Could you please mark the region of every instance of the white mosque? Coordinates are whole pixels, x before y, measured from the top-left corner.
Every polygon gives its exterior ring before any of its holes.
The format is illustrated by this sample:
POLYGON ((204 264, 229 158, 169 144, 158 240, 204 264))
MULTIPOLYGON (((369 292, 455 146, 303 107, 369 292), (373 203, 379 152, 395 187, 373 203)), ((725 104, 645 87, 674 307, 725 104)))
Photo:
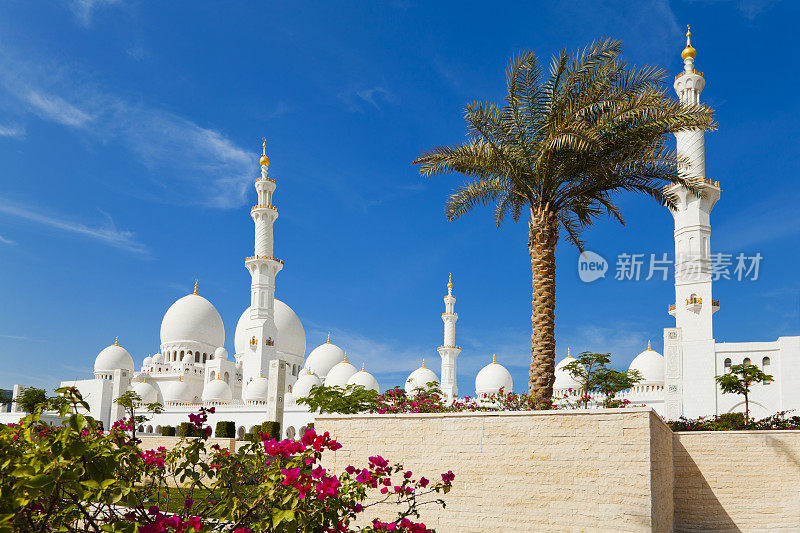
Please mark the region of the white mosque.
MULTIPOLYGON (((143 404, 158 402, 164 407, 162 413, 146 413, 151 420, 137 429, 144 433, 160 433, 164 426, 176 427, 202 406, 215 408, 215 413, 208 417, 212 426, 218 421, 234 421, 239 439, 266 420, 280 421, 283 435, 288 438, 301 435, 315 416, 306 407, 297 404, 296 399, 307 396, 314 385, 345 387, 354 383, 379 392, 379 383, 363 364, 360 371, 350 362, 344 350, 331 342, 330 331, 327 341, 306 355, 306 335, 300 319, 288 305, 275 297, 276 278, 284 263, 273 256, 273 226, 279 214, 272 201, 277 184, 268 174, 269 161, 265 140, 260 161, 262 175, 254 182, 259 201, 250 211, 255 225, 255 255, 245 258, 245 265, 251 275, 250 304, 239 318, 234 335, 235 353, 232 360, 224 347, 225 333, 222 318, 210 301, 198 294, 197 281, 193 293, 179 299, 168 308, 161 322, 159 351, 153 355, 144 357, 138 371, 130 353, 116 341, 104 349, 95 358, 93 379, 61 382, 61 386, 75 386, 89 405, 89 413, 108 427, 126 415, 114 400, 130 389, 140 396, 143 404)), ((455 344, 455 299, 451 277, 447 285, 444 315, 444 343, 438 350, 442 360, 441 371, 443 392, 450 400, 458 395, 456 384, 456 359, 461 350, 455 344)), ((487 392, 512 388, 511 375, 500 364, 492 363, 477 376, 476 388, 487 392)), ((440 380, 422 361, 422 367, 411 373, 405 385, 408 392, 440 380)), ((0 413, 0 422, 14 421, 24 415, 12 408, 12 413, 0 413)), ((21 388, 15 385, 14 397, 21 388)))
MULTIPOLYGON (((280 421, 283 436, 290 438, 302 434, 315 415, 295 400, 308 395, 313 385, 340 386, 355 384, 379 391, 378 381, 362 366, 360 371, 349 361, 344 350, 329 340, 306 355, 306 335, 300 319, 289 306, 275 297, 276 278, 284 263, 273 256, 273 225, 279 214, 272 202, 277 183, 268 176, 269 161, 265 141, 261 159, 261 176, 254 182, 259 202, 250 210, 255 226, 255 254, 244 261, 251 276, 250 303, 239 318, 234 335, 235 354, 231 360, 224 346, 225 334, 222 318, 212 304, 196 291, 177 300, 166 312, 161 323, 159 352, 144 358, 137 372, 132 355, 117 342, 101 351, 94 362, 94 379, 61 383, 77 387, 90 406, 90 414, 109 427, 125 413, 112 401, 128 390, 134 390, 145 403, 158 402, 164 406, 163 413, 150 414, 151 420, 139 429, 145 433, 159 433, 163 426, 177 426, 202 406, 216 407, 208 422, 235 421, 239 438, 266 420, 280 421)), ((720 196, 720 183, 705 178, 704 133, 698 130, 677 133, 677 152, 689 160, 682 172, 700 188, 702 196, 696 197, 677 184, 666 189, 678 200, 678 209, 673 211, 675 244, 675 302, 668 311, 677 320, 674 328, 664 328, 665 357, 648 347, 629 365, 640 372, 644 380, 618 397, 652 407, 667 419, 717 414, 743 409, 739 396, 721 394, 713 379, 732 365, 750 361, 775 377, 773 382, 753 385, 750 404, 755 417, 800 407, 800 337, 781 337, 771 342, 721 343, 713 338, 713 315, 721 306, 713 297, 710 252, 710 212, 720 196)), ((456 362, 461 350, 455 343, 455 300, 451 276, 444 299, 444 343, 439 347, 441 379, 424 363, 410 374, 404 386, 407 392, 437 381, 448 401, 458 397, 456 362)), ((683 50, 684 70, 676 76, 674 87, 682 102, 697 103, 704 86, 704 74, 694 69, 695 52, 687 32, 687 47, 683 50)), ((477 396, 513 389, 513 380, 508 370, 494 360, 478 372, 474 384, 477 396)), ((569 354, 556 365, 555 397, 577 395, 578 384, 563 368, 573 359, 569 354)), ((14 421, 23 415, 12 408, 12 413, 0 413, 0 422, 14 421)))

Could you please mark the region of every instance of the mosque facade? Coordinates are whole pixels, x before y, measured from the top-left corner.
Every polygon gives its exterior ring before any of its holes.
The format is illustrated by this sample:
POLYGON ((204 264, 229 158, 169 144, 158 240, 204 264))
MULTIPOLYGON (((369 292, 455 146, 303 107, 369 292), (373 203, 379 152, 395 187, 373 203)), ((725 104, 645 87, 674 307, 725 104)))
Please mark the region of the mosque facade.
MULTIPOLYGON (((277 276, 285 264, 274 256, 274 224, 279 215, 273 201, 277 183, 269 176, 265 142, 260 161, 261 173, 255 183, 258 203, 250 209, 254 225, 254 254, 244 260, 251 277, 249 305, 240 316, 234 334, 234 354, 232 359, 225 348, 225 328, 215 307, 195 290, 169 306, 161 322, 159 351, 143 359, 137 371, 132 355, 117 341, 100 352, 94 362, 94 379, 61 382, 61 386, 75 386, 90 406, 89 412, 107 428, 125 415, 114 400, 129 389, 137 393, 144 403, 159 402, 164 407, 161 413, 149 413, 150 420, 138 429, 144 433, 159 433, 164 426, 177 426, 201 407, 216 407, 208 422, 235 421, 239 439, 266 420, 280 421, 284 438, 301 435, 315 415, 296 401, 317 385, 344 387, 353 384, 380 391, 379 383, 363 364, 360 371, 349 361, 346 352, 329 339, 306 355, 306 335, 301 321, 291 307, 275 297, 277 276)), ((701 191, 698 197, 679 184, 666 188, 679 205, 673 212, 675 247, 675 303, 667 308, 676 325, 663 331, 665 357, 649 347, 633 359, 629 369, 638 370, 644 380, 618 396, 638 405, 651 406, 665 418, 694 417, 743 410, 741 397, 722 394, 713 379, 734 365, 752 362, 774 377, 772 382, 754 385, 750 398, 751 412, 757 417, 800 407, 800 337, 783 337, 767 342, 717 342, 713 335, 713 316, 720 308, 720 302, 714 299, 710 255, 710 213, 721 195, 720 182, 706 179, 703 131, 685 131, 677 134, 677 153, 687 161, 680 171, 701 191)), ((440 357, 439 376, 424 363, 407 378, 404 388, 409 392, 437 381, 447 401, 458 397, 456 363, 461 350, 456 344, 456 299, 451 276, 444 299, 444 342, 437 350, 440 357)), ((684 70, 677 75, 673 86, 682 103, 697 103, 705 83, 703 74, 694 68, 695 52, 687 32, 687 45, 683 52, 684 70)), ((507 369, 494 360, 479 371, 474 381, 477 396, 513 390, 513 380, 507 369)), ((573 358, 569 354, 557 364, 554 394, 558 401, 577 396, 579 385, 564 368, 573 358)), ((12 406, 12 412, 0 412, 0 422, 17 421, 22 415, 12 406)))

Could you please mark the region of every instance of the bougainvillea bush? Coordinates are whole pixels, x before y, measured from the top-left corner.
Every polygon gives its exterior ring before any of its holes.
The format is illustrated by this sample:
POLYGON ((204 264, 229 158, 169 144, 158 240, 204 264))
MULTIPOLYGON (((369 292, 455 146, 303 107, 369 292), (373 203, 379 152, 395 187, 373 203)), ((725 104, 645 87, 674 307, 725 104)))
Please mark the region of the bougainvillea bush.
POLYGON ((682 417, 677 420, 666 422, 673 431, 720 431, 743 430, 765 430, 788 429, 800 429, 800 416, 794 415, 789 417, 789 412, 784 411, 760 420, 746 420, 744 413, 736 412, 707 417, 700 417, 696 419, 689 419, 682 417))
MULTIPOLYGON (((415 389, 411 394, 399 387, 389 389, 381 394, 359 385, 349 385, 345 388, 334 386, 315 385, 311 389, 308 397, 298 399, 296 403, 307 405, 311 411, 317 411, 321 413, 332 413, 353 414, 361 412, 383 414, 414 413, 438 413, 480 411, 524 411, 582 407, 583 399, 567 395, 545 401, 539 400, 528 394, 520 394, 505 391, 501 388, 499 392, 485 395, 480 398, 469 397, 457 398, 452 402, 447 402, 436 382, 430 382, 426 387, 415 389)), ((624 407, 631 403, 627 400, 616 400, 614 407, 624 407)))
POLYGON ((370 457, 366 465, 349 466, 337 475, 319 465, 323 454, 341 447, 337 441, 309 430, 298 440, 277 441, 264 434, 260 441, 247 444, 232 453, 215 445, 206 446, 211 430, 206 424, 208 409, 190 416, 198 438, 182 439, 174 449, 143 450, 130 431, 130 424, 123 422, 104 435, 99 429, 99 423, 79 412, 89 408, 74 388, 63 388, 58 391, 65 399, 61 408, 63 427, 46 427, 39 424, 40 410, 23 419, 19 425, 0 426, 0 532, 90 532, 111 531, 151 533, 170 532, 186 533, 219 531, 228 533, 389 531, 416 532, 431 531, 418 521, 420 505, 445 505, 438 495, 449 492, 453 479, 452 471, 441 475, 441 481, 431 482, 379 456, 370 457), (385 502, 397 503, 398 515, 375 520, 358 529, 353 521, 370 507, 385 502), (162 501, 167 493, 184 500, 181 512, 164 512, 162 501))

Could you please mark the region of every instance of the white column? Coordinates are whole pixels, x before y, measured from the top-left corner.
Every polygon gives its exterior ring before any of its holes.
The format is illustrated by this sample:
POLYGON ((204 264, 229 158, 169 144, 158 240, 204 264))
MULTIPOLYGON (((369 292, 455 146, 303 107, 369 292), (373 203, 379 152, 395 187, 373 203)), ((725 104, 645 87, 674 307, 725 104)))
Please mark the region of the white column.
POLYGON ((275 279, 284 264, 274 257, 274 249, 273 226, 279 213, 272 203, 277 184, 268 175, 269 160, 266 155, 265 140, 261 160, 261 174, 255 183, 258 200, 251 210, 251 216, 254 222, 254 255, 245 260, 246 267, 251 275, 251 317, 256 322, 248 330, 248 345, 243 358, 243 386, 252 379, 269 373, 269 362, 277 357, 275 346, 277 338, 277 329, 274 322, 275 279))
MULTIPOLYGON (((676 319, 676 328, 665 330, 665 354, 674 378, 665 380, 668 416, 679 411, 685 416, 692 417, 714 413, 716 409, 715 359, 712 315, 719 307, 712 298, 711 245, 710 213, 720 196, 719 182, 706 179, 705 167, 704 131, 694 130, 676 133, 676 149, 679 160, 679 174, 699 189, 699 197, 680 185, 672 185, 666 191, 676 199, 677 207, 672 213, 674 220, 675 262, 675 302, 669 311, 676 319)), ((676 76, 674 88, 681 102, 687 105, 698 104, 705 84, 704 75, 693 67, 696 51, 691 45, 691 33, 687 31, 687 45, 682 54, 685 69, 676 76)))
POLYGON ((441 381, 440 385, 443 393, 447 401, 451 401, 458 396, 456 369, 456 360, 461 351, 460 347, 455 345, 455 328, 458 317, 454 310, 456 298, 452 293, 453 286, 452 281, 451 275, 447 285, 448 291, 447 295, 444 297, 445 311, 442 315, 442 319, 444 323, 444 344, 437 349, 441 358, 441 381))

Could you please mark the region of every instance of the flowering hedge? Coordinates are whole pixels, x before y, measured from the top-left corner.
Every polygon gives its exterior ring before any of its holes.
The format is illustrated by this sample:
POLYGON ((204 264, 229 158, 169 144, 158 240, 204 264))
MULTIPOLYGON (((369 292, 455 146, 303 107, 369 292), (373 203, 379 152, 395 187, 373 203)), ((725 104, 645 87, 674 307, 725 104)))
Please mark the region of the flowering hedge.
POLYGON ((800 416, 787 416, 789 411, 783 411, 759 420, 746 421, 743 413, 730 413, 708 417, 700 417, 696 419, 689 419, 682 417, 674 421, 667 421, 668 426, 674 431, 720 431, 743 430, 767 430, 790 429, 800 429, 800 416))
MULTIPOLYGON (((312 387, 308 398, 298 398, 297 402, 308 406, 310 410, 322 413, 336 413, 353 414, 361 412, 384 414, 413 413, 438 413, 480 411, 524 411, 558 409, 583 407, 584 397, 566 395, 546 401, 539 400, 528 394, 519 394, 512 392, 506 392, 501 388, 498 393, 485 395, 480 398, 466 397, 456 399, 452 402, 447 402, 436 383, 432 382, 410 394, 398 386, 381 394, 357 385, 349 385, 345 388, 320 385, 312 387)), ((630 400, 613 399, 608 407, 624 407, 630 405, 630 400)))
POLYGON ((211 408, 192 415, 192 426, 199 438, 183 440, 173 449, 142 450, 129 431, 130 422, 122 421, 106 434, 99 431, 99 423, 78 411, 89 408, 74 388, 58 390, 68 400, 62 409, 63 427, 41 427, 38 412, 23 419, 20 425, 0 426, 0 532, 58 531, 83 532, 111 531, 152 533, 167 532, 322 532, 377 531, 418 532, 431 531, 418 521, 420 505, 445 505, 438 495, 450 491, 454 475, 448 471, 435 484, 379 456, 370 457, 366 465, 350 466, 337 475, 319 465, 323 454, 342 447, 326 433, 318 436, 311 428, 298 440, 276 441, 263 433, 259 442, 244 445, 233 453, 216 445, 206 446, 211 429, 206 423, 211 408), (352 522, 368 508, 383 502, 397 502, 398 514, 385 521, 377 518, 369 525, 357 529, 352 522), (183 500, 182 511, 170 514, 154 503, 176 492, 183 500))

